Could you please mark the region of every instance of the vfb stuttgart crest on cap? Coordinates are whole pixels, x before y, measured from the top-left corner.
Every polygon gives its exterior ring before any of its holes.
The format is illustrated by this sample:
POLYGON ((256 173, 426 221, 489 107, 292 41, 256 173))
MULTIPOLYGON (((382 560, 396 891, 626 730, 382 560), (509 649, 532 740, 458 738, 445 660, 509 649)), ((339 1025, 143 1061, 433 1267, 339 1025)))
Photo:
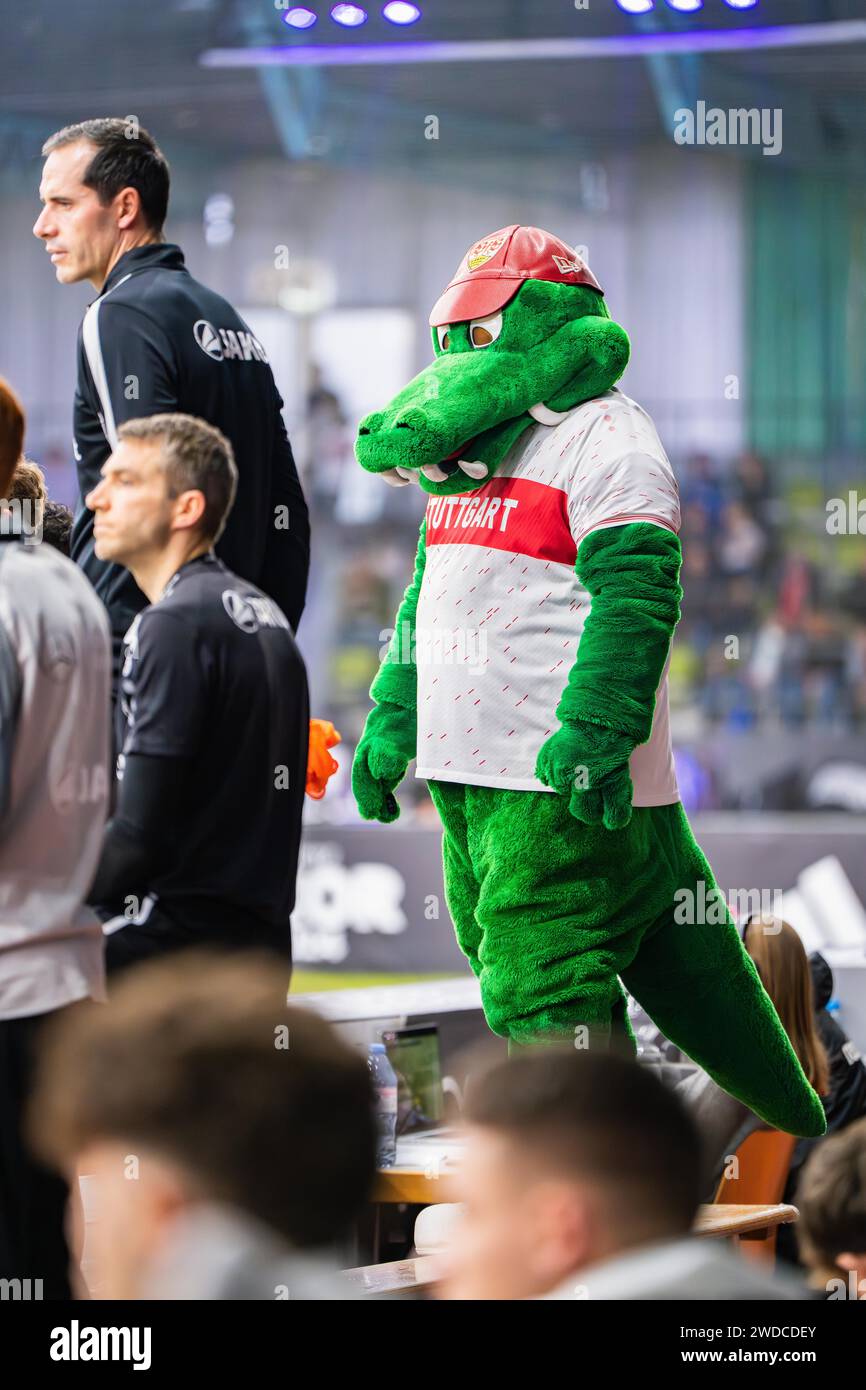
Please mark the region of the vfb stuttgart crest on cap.
POLYGON ((474 271, 494 257, 504 244, 507 239, 507 233, 503 232, 486 237, 476 243, 467 254, 466 262, 469 270, 474 271))

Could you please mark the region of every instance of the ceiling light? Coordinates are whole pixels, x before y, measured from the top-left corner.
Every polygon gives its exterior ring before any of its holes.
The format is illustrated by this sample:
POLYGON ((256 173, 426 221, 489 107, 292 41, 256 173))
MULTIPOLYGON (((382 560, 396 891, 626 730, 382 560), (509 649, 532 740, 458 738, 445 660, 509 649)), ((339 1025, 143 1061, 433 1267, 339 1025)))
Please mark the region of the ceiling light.
POLYGON ((390 22, 397 25, 409 25, 421 18, 421 11, 418 6, 405 0, 390 0, 390 2, 384 5, 382 12, 383 17, 390 22))
POLYGON ((283 14, 283 20, 286 25, 301 30, 311 28, 317 21, 317 15, 308 8, 301 6, 294 6, 283 14))
POLYGON ((329 12, 333 21, 345 27, 358 27, 367 21, 367 12, 359 6, 346 3, 340 3, 333 6, 329 12))

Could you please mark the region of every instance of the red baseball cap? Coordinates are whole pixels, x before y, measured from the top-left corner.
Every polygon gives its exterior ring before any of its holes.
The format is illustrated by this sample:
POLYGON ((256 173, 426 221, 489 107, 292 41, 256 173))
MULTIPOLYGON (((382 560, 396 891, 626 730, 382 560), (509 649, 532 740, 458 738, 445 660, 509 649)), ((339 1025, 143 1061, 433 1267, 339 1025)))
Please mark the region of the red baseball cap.
POLYGON ((588 266, 565 242, 540 228, 512 224, 476 242, 465 255, 449 285, 434 306, 429 319, 431 327, 488 316, 504 306, 516 293, 526 279, 535 279, 567 284, 588 286, 602 294, 601 288, 588 266))

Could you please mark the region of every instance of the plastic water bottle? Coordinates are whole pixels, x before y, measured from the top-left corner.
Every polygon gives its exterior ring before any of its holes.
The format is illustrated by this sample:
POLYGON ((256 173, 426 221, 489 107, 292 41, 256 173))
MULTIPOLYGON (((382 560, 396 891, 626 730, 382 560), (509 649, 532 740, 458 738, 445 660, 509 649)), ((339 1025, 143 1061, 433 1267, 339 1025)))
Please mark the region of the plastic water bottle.
POLYGON ((377 1143, 377 1167, 382 1168, 393 1166, 396 1160, 396 1135, 398 1096, 398 1083, 396 1074, 388 1058, 384 1043, 374 1043, 369 1046, 368 1063, 376 1094, 377 1143))

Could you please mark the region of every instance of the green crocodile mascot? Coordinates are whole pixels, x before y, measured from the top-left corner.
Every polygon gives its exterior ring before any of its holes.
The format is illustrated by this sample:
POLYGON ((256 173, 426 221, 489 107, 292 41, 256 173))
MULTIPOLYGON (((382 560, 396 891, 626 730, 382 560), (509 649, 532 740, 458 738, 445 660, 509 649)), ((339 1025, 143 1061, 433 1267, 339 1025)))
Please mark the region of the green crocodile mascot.
POLYGON ((382 410, 362 420, 355 448, 360 466, 399 487, 416 481, 428 497, 412 580, 399 608, 393 639, 370 690, 374 702, 353 762, 353 791, 363 818, 390 823, 400 814, 394 793, 414 758, 442 820, 446 896, 458 941, 478 979, 487 1023, 513 1047, 561 1041, 635 1049, 623 985, 669 1039, 770 1125, 803 1137, 823 1134, 826 1119, 737 932, 679 801, 669 730, 667 665, 681 597, 678 493, 674 475, 650 417, 615 386, 630 358, 627 334, 609 316, 601 289, 588 267, 565 243, 538 228, 512 225, 473 244, 430 316, 435 359, 382 410))

